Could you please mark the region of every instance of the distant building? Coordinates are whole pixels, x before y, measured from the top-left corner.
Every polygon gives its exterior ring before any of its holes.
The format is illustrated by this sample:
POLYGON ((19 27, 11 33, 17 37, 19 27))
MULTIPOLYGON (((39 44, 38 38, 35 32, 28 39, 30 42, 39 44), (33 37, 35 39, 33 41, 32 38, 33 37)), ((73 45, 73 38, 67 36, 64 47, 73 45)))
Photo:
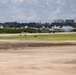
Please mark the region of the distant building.
POLYGON ((63 28, 61 27, 65 26, 70 26, 74 27, 74 23, 75 23, 73 19, 67 19, 65 20, 59 19, 55 20, 51 23, 51 28, 56 26, 57 27, 63 28))
POLYGON ((74 23, 74 20, 65 20, 65 23, 74 23))
POLYGON ((3 27, 4 26, 0 25, 0 28, 3 29, 3 27))
POLYGON ((25 26, 25 28, 28 28, 28 26, 25 26))
POLYGON ((64 23, 64 20, 60 19, 56 19, 58 20, 55 20, 52 22, 57 23, 64 23))

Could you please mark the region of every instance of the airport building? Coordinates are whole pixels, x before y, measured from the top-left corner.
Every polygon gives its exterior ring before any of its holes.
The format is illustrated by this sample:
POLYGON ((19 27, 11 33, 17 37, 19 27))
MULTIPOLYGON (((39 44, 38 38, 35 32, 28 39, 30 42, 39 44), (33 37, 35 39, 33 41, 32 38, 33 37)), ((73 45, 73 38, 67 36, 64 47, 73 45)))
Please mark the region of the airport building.
POLYGON ((65 20, 65 23, 74 23, 74 20, 65 20))
POLYGON ((58 20, 54 20, 51 24, 52 28, 54 26, 61 26, 59 27, 68 26, 72 26, 73 27, 75 22, 73 21, 75 20, 67 19, 68 20, 56 19, 58 20))
POLYGON ((60 19, 56 19, 58 20, 55 20, 52 22, 57 23, 64 23, 64 20, 60 19))

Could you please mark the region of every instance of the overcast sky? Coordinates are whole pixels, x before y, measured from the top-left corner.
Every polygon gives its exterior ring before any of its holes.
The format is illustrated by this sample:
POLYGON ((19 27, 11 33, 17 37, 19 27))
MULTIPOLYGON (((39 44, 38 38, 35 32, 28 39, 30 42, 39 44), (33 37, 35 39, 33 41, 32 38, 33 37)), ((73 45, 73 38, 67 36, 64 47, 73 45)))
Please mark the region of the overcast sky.
POLYGON ((10 22, 14 21, 21 22, 40 22, 38 21, 45 22, 51 22, 55 19, 75 19, 76 21, 76 0, 0 0, 0 22, 10 22))

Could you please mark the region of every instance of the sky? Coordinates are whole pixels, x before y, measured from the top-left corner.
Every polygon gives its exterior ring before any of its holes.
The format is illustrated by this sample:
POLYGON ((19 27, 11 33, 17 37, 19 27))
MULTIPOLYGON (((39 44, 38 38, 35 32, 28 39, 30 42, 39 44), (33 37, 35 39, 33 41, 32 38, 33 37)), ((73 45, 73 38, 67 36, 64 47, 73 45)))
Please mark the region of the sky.
POLYGON ((44 23, 47 22, 51 22, 56 19, 65 19, 63 20, 68 19, 74 19, 76 22, 76 0, 0 0, 0 22, 15 22, 13 21, 21 22, 25 22, 23 23, 28 22, 38 22, 40 21, 44 23))

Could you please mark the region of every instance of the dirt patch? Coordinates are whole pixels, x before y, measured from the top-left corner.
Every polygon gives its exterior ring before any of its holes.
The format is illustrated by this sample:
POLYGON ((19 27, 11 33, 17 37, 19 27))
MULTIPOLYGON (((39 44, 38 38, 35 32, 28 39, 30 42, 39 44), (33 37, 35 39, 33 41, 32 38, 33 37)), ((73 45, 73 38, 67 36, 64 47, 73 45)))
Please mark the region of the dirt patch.
POLYGON ((14 41, 0 41, 0 49, 7 49, 5 50, 12 49, 23 49, 29 47, 52 47, 65 46, 76 46, 76 43, 74 42, 24 42, 16 41, 18 42, 14 41))

